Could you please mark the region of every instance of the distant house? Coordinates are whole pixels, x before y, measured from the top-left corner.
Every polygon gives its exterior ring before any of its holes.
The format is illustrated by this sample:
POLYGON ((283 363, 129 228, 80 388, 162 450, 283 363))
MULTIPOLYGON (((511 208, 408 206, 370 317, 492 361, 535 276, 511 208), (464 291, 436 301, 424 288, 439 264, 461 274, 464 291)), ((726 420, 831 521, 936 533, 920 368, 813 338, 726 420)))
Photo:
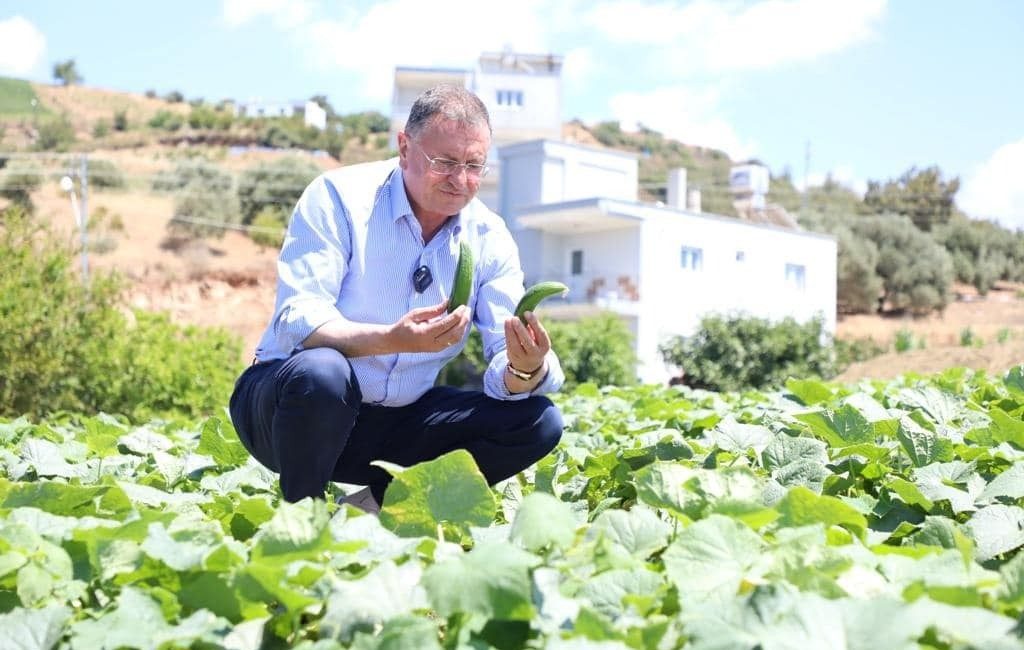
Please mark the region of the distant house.
POLYGON ((281 102, 269 102, 253 100, 246 102, 235 104, 235 115, 239 117, 248 117, 285 118, 297 115, 302 116, 305 124, 322 130, 326 129, 326 112, 320 105, 313 101, 281 102))
MULTIPOLYGON (((742 312, 774 320, 791 316, 802 322, 821 314, 829 333, 835 330, 837 244, 833 237, 767 223, 761 223, 700 212, 699 194, 686 188, 685 169, 670 174, 667 205, 638 202, 637 159, 633 154, 546 140, 535 140, 503 146, 498 151, 502 172, 498 206, 519 246, 527 285, 544 280, 560 280, 570 287, 567 308, 606 309, 620 315, 632 329, 639 361, 638 374, 643 381, 665 382, 677 371, 663 364, 657 347, 671 336, 692 334, 705 314, 742 312)), ((747 178, 759 177, 761 170, 746 168, 747 178)))
POLYGON ((391 147, 397 148, 397 133, 404 128, 413 102, 423 91, 440 83, 450 83, 468 88, 480 97, 488 108, 493 129, 491 174, 485 178, 478 195, 489 207, 496 208, 501 161, 492 155, 499 147, 506 144, 535 139, 561 140, 562 121, 561 112, 561 83, 562 57, 549 54, 527 54, 505 51, 496 53, 482 53, 474 68, 452 68, 396 67, 391 112, 391 147))

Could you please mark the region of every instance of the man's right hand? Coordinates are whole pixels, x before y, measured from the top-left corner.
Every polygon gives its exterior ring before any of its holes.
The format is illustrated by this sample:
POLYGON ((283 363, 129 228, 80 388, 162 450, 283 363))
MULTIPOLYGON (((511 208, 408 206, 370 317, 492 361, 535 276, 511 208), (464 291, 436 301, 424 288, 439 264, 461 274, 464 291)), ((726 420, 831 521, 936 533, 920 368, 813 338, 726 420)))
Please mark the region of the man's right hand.
POLYGON ((448 303, 446 301, 435 306, 411 310, 390 328, 388 335, 392 343, 391 347, 400 352, 438 352, 461 341, 470 323, 470 309, 463 304, 450 314, 446 313, 448 303))

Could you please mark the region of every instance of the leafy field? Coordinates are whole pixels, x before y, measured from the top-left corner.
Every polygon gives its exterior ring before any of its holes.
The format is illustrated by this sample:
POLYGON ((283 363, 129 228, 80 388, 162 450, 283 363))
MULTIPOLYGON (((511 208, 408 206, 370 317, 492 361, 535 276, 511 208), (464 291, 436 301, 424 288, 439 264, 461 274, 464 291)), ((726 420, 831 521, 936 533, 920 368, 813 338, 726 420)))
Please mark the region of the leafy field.
POLYGON ((1024 648, 1017 625, 1024 603, 1024 528, 1024 366, 998 379, 964 370, 846 388, 792 379, 782 393, 722 394, 650 387, 626 389, 584 387, 560 399, 569 428, 560 447, 528 473, 490 490, 463 451, 396 473, 380 519, 322 502, 281 503, 273 474, 250 462, 227 423, 215 418, 182 429, 157 422, 134 428, 106 415, 0 424, 0 648, 411 648, 1024 648))

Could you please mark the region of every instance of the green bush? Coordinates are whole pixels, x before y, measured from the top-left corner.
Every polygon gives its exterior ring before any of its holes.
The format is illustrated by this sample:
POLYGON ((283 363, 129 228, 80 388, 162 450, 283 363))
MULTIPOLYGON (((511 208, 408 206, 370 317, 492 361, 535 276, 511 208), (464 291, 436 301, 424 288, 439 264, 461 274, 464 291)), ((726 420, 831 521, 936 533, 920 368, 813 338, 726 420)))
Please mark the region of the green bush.
POLYGON ((276 206, 266 206, 256 216, 251 225, 260 230, 253 230, 249 232, 250 238, 259 245, 274 248, 280 248, 283 242, 288 212, 276 206))
POLYGON ((118 131, 122 132, 128 130, 128 121, 126 111, 122 109, 114 111, 113 124, 113 128, 118 131))
MULTIPOLYGON (((574 321, 548 321, 543 324, 548 332, 566 377, 565 390, 586 382, 602 385, 624 386, 636 384, 636 358, 632 342, 632 334, 622 320, 613 314, 602 314, 574 321)), ((475 329, 469 337, 464 351, 444 368, 438 379, 437 384, 463 386, 480 386, 485 366, 481 336, 475 329)))
POLYGON ((853 363, 866 361, 886 353, 888 349, 870 337, 847 340, 838 338, 834 340, 835 360, 837 370, 846 368, 853 363))
POLYGON ((66 115, 60 115, 40 118, 37 127, 37 137, 35 143, 35 149, 42 151, 66 151, 75 141, 75 131, 70 121, 66 115))
POLYGON ((897 353, 902 353, 914 349, 915 345, 915 337, 912 331, 906 328, 902 328, 896 332, 894 344, 894 348, 897 353))
POLYGON ((24 159, 9 160, 0 170, 0 195, 31 214, 34 208, 31 198, 31 193, 40 187, 43 181, 43 175, 39 167, 32 162, 24 159))
POLYGON ((622 386, 635 384, 637 380, 636 371, 637 360, 633 345, 633 335, 622 319, 611 313, 605 313, 600 315, 582 318, 576 321, 547 321, 545 325, 566 377, 566 388, 570 389, 578 384, 587 383, 622 386))
POLYGON ((682 369, 684 383, 690 386, 718 391, 776 388, 782 386, 788 377, 812 377, 829 378, 835 375, 834 352, 820 317, 802 324, 789 317, 776 323, 761 318, 738 315, 713 315, 704 317, 696 333, 688 337, 674 337, 659 347, 666 362, 682 369))
POLYGON ((154 182, 154 191, 169 192, 174 195, 174 217, 168 226, 173 234, 188 237, 223 237, 226 225, 238 223, 240 217, 233 187, 233 176, 218 166, 201 159, 181 161, 171 172, 160 175, 154 182))
POLYGON ((307 185, 320 174, 320 168, 306 158, 292 156, 260 164, 244 172, 239 179, 237 193, 242 223, 251 224, 259 212, 268 206, 290 213, 307 185))
POLYGON ((123 174, 116 164, 108 160, 98 159, 91 159, 88 163, 88 174, 89 186, 95 188, 106 188, 119 189, 125 187, 125 179, 123 174))
POLYGON ((0 215, 0 321, 0 412, 4 416, 28 415, 36 418, 59 411, 120 413, 140 422, 155 416, 195 417, 217 413, 226 403, 241 364, 239 342, 223 330, 209 330, 173 325, 166 316, 137 311, 127 315, 120 302, 120 285, 115 277, 94 273, 86 290, 77 274, 77 256, 60 239, 19 208, 10 208, 0 215))
POLYGON ((92 132, 93 138, 102 138, 108 135, 110 131, 110 124, 104 119, 99 119, 94 125, 92 132))
POLYGON ((176 131, 182 127, 184 123, 183 119, 180 114, 165 110, 160 110, 148 121, 148 125, 153 128, 162 129, 169 131, 176 131))

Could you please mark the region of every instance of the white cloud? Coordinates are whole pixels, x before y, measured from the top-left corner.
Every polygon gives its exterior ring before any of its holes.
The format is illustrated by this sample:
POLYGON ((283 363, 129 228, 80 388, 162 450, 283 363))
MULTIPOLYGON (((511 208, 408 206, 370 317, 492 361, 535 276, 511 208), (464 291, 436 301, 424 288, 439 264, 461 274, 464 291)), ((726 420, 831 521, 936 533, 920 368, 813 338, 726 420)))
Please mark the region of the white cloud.
POLYGON ((313 8, 309 0, 223 0, 222 9, 222 15, 226 24, 231 27, 238 27, 248 22, 265 16, 269 17, 278 25, 285 28, 291 28, 299 26, 307 22, 313 14, 313 8))
POLYGON ((995 219, 1005 227, 1013 229, 1024 229, 1024 183, 1022 173, 1024 169, 1024 139, 1003 146, 996 150, 988 161, 977 167, 964 183, 957 200, 960 207, 972 217, 984 219, 995 219))
POLYGON ((731 125, 719 115, 719 93, 712 88, 694 89, 676 86, 659 88, 649 92, 616 94, 608 102, 614 119, 619 120, 623 129, 632 130, 641 124, 687 144, 708 147, 723 150, 734 160, 750 157, 756 149, 754 142, 743 140, 731 125))
POLYGON ((887 0, 765 0, 752 4, 724 3, 700 0, 681 6, 669 2, 651 3, 638 0, 607 0, 593 7, 585 19, 610 41, 625 44, 642 44, 653 49, 653 60, 661 62, 666 72, 671 74, 769 68, 787 63, 806 60, 843 49, 870 37, 876 24, 884 14, 887 0))
POLYGON ((521 52, 546 52, 545 12, 541 0, 525 0, 514 4, 496 0, 454 0, 441 4, 409 0, 389 0, 375 3, 365 12, 348 11, 344 16, 317 20, 306 24, 298 36, 309 60, 334 68, 357 73, 364 83, 358 94, 377 102, 390 98, 395 66, 470 68, 481 52, 499 50, 508 45, 521 52))
POLYGON ((46 39, 42 32, 31 22, 20 16, 16 16, 0 21, 0 74, 22 77, 27 77, 40 71, 45 60, 46 44, 46 39))

